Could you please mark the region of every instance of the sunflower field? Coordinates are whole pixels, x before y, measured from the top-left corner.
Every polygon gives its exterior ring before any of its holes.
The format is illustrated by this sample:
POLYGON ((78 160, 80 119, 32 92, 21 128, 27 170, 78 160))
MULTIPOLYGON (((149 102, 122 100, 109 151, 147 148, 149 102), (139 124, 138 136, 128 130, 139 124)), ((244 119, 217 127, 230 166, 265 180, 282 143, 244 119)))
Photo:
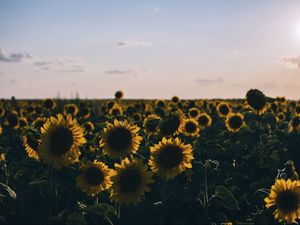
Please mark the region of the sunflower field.
POLYGON ((246 94, 244 99, 221 100, 182 100, 175 96, 169 100, 125 100, 121 91, 115 92, 115 98, 111 100, 52 99, 36 100, 0 100, 0 224, 73 224, 77 225, 96 224, 108 225, 119 224, 173 224, 248 225, 297 224, 300 220, 300 182, 298 174, 300 167, 300 101, 292 101, 281 97, 273 98, 265 96, 261 90, 251 89, 246 94))

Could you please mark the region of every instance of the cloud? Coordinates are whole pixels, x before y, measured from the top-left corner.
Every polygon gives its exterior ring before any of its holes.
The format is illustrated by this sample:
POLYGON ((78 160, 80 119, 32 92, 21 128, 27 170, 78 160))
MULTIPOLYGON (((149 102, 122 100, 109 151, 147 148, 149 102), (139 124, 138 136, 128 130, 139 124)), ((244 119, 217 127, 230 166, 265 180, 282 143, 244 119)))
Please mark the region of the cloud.
POLYGON ((2 49, 0 49, 0 61, 7 62, 20 62, 24 60, 25 59, 29 59, 33 57, 28 53, 26 52, 11 53, 9 54, 2 49))
POLYGON ((132 72, 131 70, 124 70, 112 69, 114 70, 110 70, 104 71, 104 73, 109 74, 128 74, 132 72))
POLYGON ((67 58, 65 59, 61 59, 43 60, 45 61, 40 60, 33 63, 33 65, 37 67, 42 70, 47 71, 51 71, 70 72, 84 72, 86 68, 85 64, 82 60, 74 58, 67 58))
POLYGON ((279 63, 285 65, 287 67, 294 69, 300 69, 300 55, 294 55, 296 56, 284 57, 281 59, 280 59, 279 63))
POLYGON ((224 83, 224 80, 221 78, 212 79, 206 78, 202 78, 200 79, 196 79, 196 82, 200 83, 202 85, 211 85, 220 84, 224 83))
POLYGON ((116 46, 123 47, 143 47, 150 46, 151 44, 150 42, 142 41, 118 41, 117 43, 116 41, 116 46))

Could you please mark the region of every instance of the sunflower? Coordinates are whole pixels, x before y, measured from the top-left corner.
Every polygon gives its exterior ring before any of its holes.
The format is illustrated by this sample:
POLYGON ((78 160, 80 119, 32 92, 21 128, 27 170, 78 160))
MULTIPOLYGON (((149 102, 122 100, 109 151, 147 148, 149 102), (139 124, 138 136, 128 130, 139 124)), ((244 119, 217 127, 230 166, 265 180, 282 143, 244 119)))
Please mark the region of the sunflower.
POLYGON ((203 128, 211 126, 212 122, 212 119, 210 115, 206 113, 202 113, 200 114, 199 115, 197 120, 201 129, 202 128, 203 128))
POLYGON ((222 102, 218 104, 217 107, 217 111, 219 116, 222 117, 226 117, 231 111, 229 104, 225 102, 222 102))
POLYGON ((0 125, 0 135, 2 135, 3 129, 0 125))
POLYGON ((117 104, 115 104, 109 111, 109 115, 116 116, 118 116, 123 115, 123 111, 121 106, 117 104))
POLYGON ((289 223, 297 222, 295 220, 300 218, 300 181, 296 180, 292 181, 291 179, 286 180, 282 179, 277 179, 274 185, 272 185, 270 193, 268 197, 264 199, 266 204, 266 208, 274 207, 276 208, 273 214, 275 218, 280 222, 285 221, 289 223))
POLYGON ((198 118, 200 114, 200 110, 198 108, 194 107, 193 107, 189 109, 188 113, 189 117, 196 119, 198 118))
POLYGON ((0 107, 0 118, 4 116, 5 113, 5 109, 1 106, 0 107))
POLYGON ((40 143, 41 142, 40 139, 39 135, 35 132, 34 132, 28 128, 26 128, 23 133, 22 140, 23 145, 27 154, 29 157, 34 159, 39 160, 39 155, 38 151, 40 143))
POLYGON ((300 131, 300 116, 295 116, 290 122, 289 124, 288 131, 291 132, 295 132, 300 131))
POLYGON ((89 118, 91 113, 90 114, 90 109, 86 107, 81 107, 79 112, 80 116, 81 116, 85 119, 89 118))
POLYGON ((15 111, 13 111, 9 113, 6 118, 6 124, 10 127, 16 130, 18 129, 20 124, 19 121, 19 117, 17 112, 15 111))
POLYGON ((158 130, 160 122, 161 122, 161 118, 158 116, 154 114, 152 114, 148 116, 144 120, 143 126, 145 131, 148 135, 154 134, 158 130))
POLYGON ((94 124, 92 122, 88 121, 87 122, 83 124, 83 126, 86 132, 92 132, 95 128, 94 124))
POLYGON ((33 122, 32 124, 36 129, 41 130, 39 129, 43 126, 47 119, 44 117, 37 117, 33 122))
POLYGON ((180 103, 178 102, 180 101, 179 97, 175 96, 173 96, 171 100, 174 104, 180 103))
POLYGON ((149 192, 151 190, 149 184, 154 182, 152 178, 153 174, 150 170, 149 172, 147 165, 144 165, 142 160, 134 159, 136 158, 131 157, 131 159, 127 158, 123 159, 120 164, 115 163, 115 172, 112 178, 113 183, 112 185, 110 198, 114 201, 120 204, 131 204, 135 205, 140 202, 142 197, 143 197, 145 192, 149 192))
POLYGON ((259 114, 264 113, 266 109, 267 103, 265 95, 259 90, 255 89, 251 89, 247 92, 246 97, 246 101, 249 106, 259 114))
POLYGON ((56 102, 52 99, 48 99, 50 98, 46 99, 45 99, 43 103, 44 107, 48 109, 54 109, 56 105, 56 102))
POLYGON ((159 130, 160 134, 163 136, 171 136, 176 134, 182 131, 182 127, 184 119, 184 117, 181 111, 177 111, 179 112, 173 113, 165 117, 160 125, 159 130))
POLYGON ((123 93, 122 91, 118 91, 115 93, 115 97, 117 100, 121 100, 122 99, 124 94, 123 93))
POLYGON ((26 127, 28 123, 27 119, 25 118, 27 117, 20 117, 19 120, 19 127, 22 128, 26 127))
POLYGON ((81 154, 79 148, 82 144, 86 143, 86 139, 84 137, 84 130, 78 124, 76 119, 72 119, 72 115, 68 115, 65 119, 61 114, 57 114, 57 118, 53 117, 48 120, 41 129, 42 134, 40 147, 39 150, 41 156, 45 161, 46 163, 53 164, 53 168, 59 169, 64 166, 68 166, 77 162, 80 155, 81 154))
POLYGON ((234 133, 239 131, 245 124, 243 117, 244 116, 240 113, 229 113, 227 117, 226 118, 225 122, 226 126, 229 131, 234 133))
POLYGON ((72 103, 71 103, 64 105, 64 113, 65 115, 69 115, 69 114, 73 116, 77 115, 77 114, 79 110, 77 105, 72 103))
POLYGON ((168 180, 172 179, 182 172, 188 168, 192 168, 191 160, 193 160, 192 147, 190 144, 184 144, 179 138, 173 139, 169 139, 163 138, 159 143, 154 145, 155 146, 150 147, 150 154, 151 152, 149 163, 150 167, 154 173, 156 173, 164 179, 168 180))
POLYGON ((183 131, 183 132, 186 136, 190 136, 194 137, 198 136, 200 131, 199 124, 196 119, 187 118, 189 119, 184 120, 183 131))
POLYGON ((114 158, 123 157, 128 155, 131 153, 135 153, 138 149, 141 142, 143 138, 138 135, 140 128, 135 125, 130 124, 128 121, 119 121, 115 119, 113 123, 108 123, 106 127, 103 131, 102 138, 100 141, 100 147, 103 147, 103 152, 109 156, 109 157, 114 158))
POLYGON ((280 112, 277 114, 277 118, 281 121, 284 121, 286 118, 286 114, 284 112, 280 112))
POLYGON ((99 162, 95 160, 96 161, 90 162, 82 163, 79 168, 79 171, 82 173, 77 177, 76 182, 77 180, 77 185, 81 190, 89 195, 94 196, 95 196, 100 192, 111 187, 112 183, 111 180, 112 170, 108 168, 108 167, 105 163, 99 162))

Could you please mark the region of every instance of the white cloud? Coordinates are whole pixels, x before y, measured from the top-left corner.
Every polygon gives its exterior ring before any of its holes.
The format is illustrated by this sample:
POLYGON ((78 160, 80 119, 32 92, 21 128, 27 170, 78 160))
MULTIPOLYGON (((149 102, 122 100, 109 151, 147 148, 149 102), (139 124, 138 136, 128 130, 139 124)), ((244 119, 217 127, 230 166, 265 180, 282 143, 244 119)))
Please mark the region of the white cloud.
POLYGON ((0 61, 7 62, 20 62, 24 60, 25 59, 29 59, 33 57, 28 53, 26 52, 11 53, 8 53, 6 52, 2 49, 0 49, 0 61))
POLYGON ((116 44, 117 46, 122 47, 143 47, 150 46, 151 44, 150 42, 142 41, 118 41, 116 44))
POLYGON ((290 68, 295 69, 300 69, 300 55, 294 55, 296 56, 284 57, 281 59, 280 59, 279 63, 284 65, 290 68))
POLYGON ((67 58, 63 59, 59 59, 43 60, 35 61, 33 64, 37 67, 42 70, 48 71, 52 71, 71 72, 84 72, 86 68, 86 66, 84 62, 80 59, 74 58, 67 58))

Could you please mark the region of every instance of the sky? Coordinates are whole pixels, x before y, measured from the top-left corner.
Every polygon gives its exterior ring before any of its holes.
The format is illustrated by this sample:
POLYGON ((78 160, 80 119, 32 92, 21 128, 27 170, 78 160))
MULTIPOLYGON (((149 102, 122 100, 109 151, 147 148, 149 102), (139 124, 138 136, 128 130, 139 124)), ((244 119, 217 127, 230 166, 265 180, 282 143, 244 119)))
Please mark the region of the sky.
POLYGON ((105 0, 62 0, 58 1, 34 0, 19 1, 15 0, 0 0, 0 98, 43 98, 52 97, 73 98, 77 92, 81 98, 112 98, 116 90, 122 90, 126 98, 170 98, 175 95, 183 99, 208 98, 243 98, 249 88, 260 88, 269 97, 284 96, 291 99, 299 99, 300 95, 300 0, 175 0, 105 0))

